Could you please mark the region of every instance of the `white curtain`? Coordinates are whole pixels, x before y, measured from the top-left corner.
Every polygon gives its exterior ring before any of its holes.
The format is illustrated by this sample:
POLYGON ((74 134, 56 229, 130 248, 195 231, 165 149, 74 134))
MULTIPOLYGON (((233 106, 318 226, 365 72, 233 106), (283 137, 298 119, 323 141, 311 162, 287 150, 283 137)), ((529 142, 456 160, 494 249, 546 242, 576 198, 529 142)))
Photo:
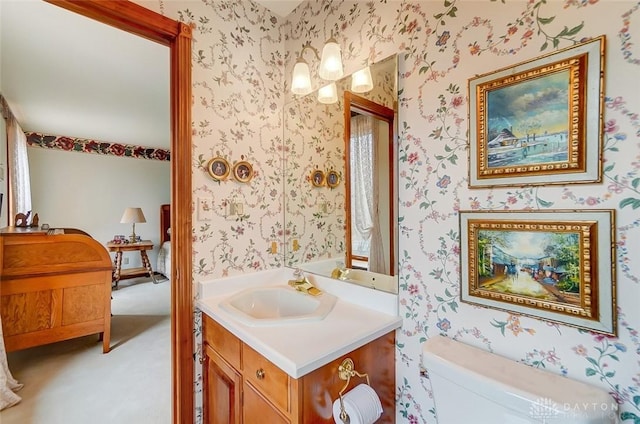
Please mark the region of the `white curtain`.
MULTIPOLYGON (((10 111, 3 97, 0 95, 0 105, 1 115, 6 119, 7 127, 8 162, 11 200, 8 205, 14 205, 14 209, 9 208, 10 224, 14 225, 13 218, 17 210, 26 212, 31 210, 31 197, 26 137, 10 111)), ((13 392, 22 388, 22 384, 16 381, 9 370, 3 335, 1 317, 0 320, 0 411, 21 401, 20 397, 13 392)))
POLYGON ((385 263, 379 221, 379 189, 378 178, 375 165, 377 161, 378 151, 378 133, 376 121, 372 116, 357 115, 351 118, 351 151, 350 164, 351 168, 352 228, 352 253, 368 257, 368 270, 375 272, 385 273, 385 263))
POLYGON ((0 319, 0 411, 8 407, 12 406, 21 401, 21 398, 13 392, 20 389, 24 386, 17 382, 13 377, 8 367, 7 359, 3 336, 1 318, 0 319))
POLYGON ((13 219, 17 213, 27 213, 32 210, 31 199, 30 178, 26 137, 20 126, 12 116, 9 116, 7 120, 7 131, 9 171, 10 194, 11 198, 9 212, 10 224, 14 225, 13 219))

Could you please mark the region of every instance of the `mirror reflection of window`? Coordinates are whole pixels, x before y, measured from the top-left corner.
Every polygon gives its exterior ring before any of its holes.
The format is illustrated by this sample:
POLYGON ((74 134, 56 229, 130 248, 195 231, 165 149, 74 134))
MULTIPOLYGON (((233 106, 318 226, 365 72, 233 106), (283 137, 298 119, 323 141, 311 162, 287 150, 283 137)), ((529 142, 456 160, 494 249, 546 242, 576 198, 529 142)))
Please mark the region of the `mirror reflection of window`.
POLYGON ((351 119, 351 152, 350 156, 351 182, 351 191, 352 241, 352 267, 385 274, 389 271, 386 264, 382 231, 386 217, 381 211, 386 203, 381 187, 385 183, 384 178, 385 173, 380 168, 380 151, 384 152, 387 141, 384 133, 380 127, 380 121, 372 116, 354 114, 351 119))
POLYGON ((350 159, 352 196, 351 215, 353 220, 352 233, 352 266, 355 268, 368 269, 368 264, 372 238, 374 233, 374 215, 376 214, 374 200, 374 186, 378 186, 374 182, 374 165, 375 145, 373 141, 373 120, 371 116, 356 115, 351 118, 351 155, 350 159))

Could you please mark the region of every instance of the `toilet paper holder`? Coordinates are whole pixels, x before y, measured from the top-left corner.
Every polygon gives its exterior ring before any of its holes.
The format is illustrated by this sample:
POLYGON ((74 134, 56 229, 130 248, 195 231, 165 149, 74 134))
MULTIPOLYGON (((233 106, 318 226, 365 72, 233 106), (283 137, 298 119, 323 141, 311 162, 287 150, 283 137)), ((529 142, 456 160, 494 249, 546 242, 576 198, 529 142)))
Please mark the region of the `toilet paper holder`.
POLYGON ((361 378, 365 378, 368 386, 370 386, 370 382, 369 377, 367 373, 361 373, 355 370, 354 361, 350 358, 345 358, 338 368, 338 375, 341 380, 346 380, 344 387, 340 390, 339 394, 340 408, 340 418, 345 424, 349 424, 350 420, 348 415, 345 410, 343 400, 343 396, 346 389, 348 388, 351 378, 356 376, 361 378))

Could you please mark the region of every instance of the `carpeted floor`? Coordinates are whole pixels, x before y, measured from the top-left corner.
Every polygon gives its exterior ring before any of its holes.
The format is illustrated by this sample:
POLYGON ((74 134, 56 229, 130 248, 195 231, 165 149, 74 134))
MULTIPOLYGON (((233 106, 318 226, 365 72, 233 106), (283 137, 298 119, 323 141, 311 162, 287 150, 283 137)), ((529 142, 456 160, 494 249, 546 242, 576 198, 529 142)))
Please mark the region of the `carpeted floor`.
POLYGON ((146 278, 121 281, 119 290, 113 291, 112 309, 111 352, 102 355, 101 343, 96 335, 9 353, 8 360, 11 373, 25 387, 17 393, 23 398, 19 404, 0 412, 0 423, 5 424, 148 424, 171 423, 171 357, 170 334, 170 281, 154 284, 146 278))

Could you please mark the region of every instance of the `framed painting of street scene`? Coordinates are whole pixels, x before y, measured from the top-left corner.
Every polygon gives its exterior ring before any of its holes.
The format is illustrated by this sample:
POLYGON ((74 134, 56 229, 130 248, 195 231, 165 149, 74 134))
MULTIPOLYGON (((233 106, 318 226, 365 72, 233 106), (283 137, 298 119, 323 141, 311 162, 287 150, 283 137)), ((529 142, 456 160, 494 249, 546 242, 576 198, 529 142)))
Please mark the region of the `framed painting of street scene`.
POLYGON ((461 302, 494 308, 615 336, 616 328, 615 252, 614 210, 551 210, 547 211, 460 211, 461 259, 461 302))
POLYGON ((469 184, 470 188, 485 187, 600 182, 602 177, 602 119, 605 37, 601 36, 581 44, 510 67, 469 79, 469 132, 470 138, 469 161, 469 184))

